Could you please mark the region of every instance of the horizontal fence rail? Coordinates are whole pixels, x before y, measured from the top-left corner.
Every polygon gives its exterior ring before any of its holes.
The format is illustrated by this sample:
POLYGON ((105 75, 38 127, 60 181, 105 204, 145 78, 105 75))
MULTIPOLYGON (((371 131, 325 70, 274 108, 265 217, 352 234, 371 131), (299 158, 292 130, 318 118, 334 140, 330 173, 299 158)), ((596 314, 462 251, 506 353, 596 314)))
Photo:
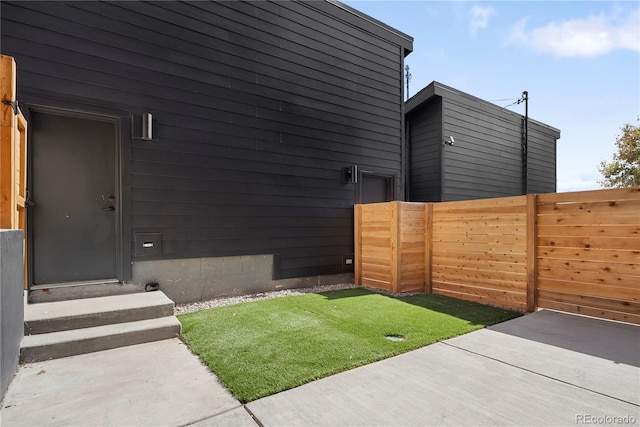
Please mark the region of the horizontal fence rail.
POLYGON ((456 202, 437 204, 433 206, 433 232, 431 237, 432 253, 431 280, 433 293, 523 310, 526 309, 527 263, 527 197, 522 197, 466 202, 456 202))
POLYGON ((431 203, 390 202, 355 206, 356 247, 355 274, 357 284, 399 292, 430 292, 525 311, 546 308, 640 324, 640 187, 622 189, 537 195, 455 202, 431 203))
POLYGON ((640 324, 640 188, 588 192, 538 195, 537 221, 538 225, 537 246, 538 267, 537 288, 537 307, 554 309, 640 324))

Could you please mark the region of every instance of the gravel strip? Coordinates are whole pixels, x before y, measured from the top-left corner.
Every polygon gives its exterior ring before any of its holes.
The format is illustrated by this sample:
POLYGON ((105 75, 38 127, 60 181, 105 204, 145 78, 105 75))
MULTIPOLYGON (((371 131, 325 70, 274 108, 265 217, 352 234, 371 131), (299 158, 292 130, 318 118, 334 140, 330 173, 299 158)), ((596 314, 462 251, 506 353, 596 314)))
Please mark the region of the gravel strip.
POLYGON ((267 292, 241 296, 216 298, 212 300, 181 304, 175 306, 174 311, 175 315, 185 314, 205 309, 242 303, 290 296, 301 295, 308 293, 313 293, 352 288, 357 286, 352 283, 326 285, 309 288, 305 288, 287 289, 279 291, 267 292))

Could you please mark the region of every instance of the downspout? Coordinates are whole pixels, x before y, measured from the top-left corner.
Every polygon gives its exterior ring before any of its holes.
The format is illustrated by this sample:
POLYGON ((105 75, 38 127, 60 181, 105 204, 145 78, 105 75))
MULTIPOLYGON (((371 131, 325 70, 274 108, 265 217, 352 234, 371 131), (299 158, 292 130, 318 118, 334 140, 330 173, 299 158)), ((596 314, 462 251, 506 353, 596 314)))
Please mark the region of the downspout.
POLYGON ((411 170, 412 158, 411 141, 410 120, 405 111, 405 139, 406 151, 405 178, 405 201, 411 201, 411 195, 410 191, 411 187, 411 170))
POLYGON ((405 107, 404 78, 404 65, 405 51, 403 47, 400 47, 400 83, 401 81, 400 90, 400 122, 401 126, 400 139, 401 137, 400 146, 400 157, 401 162, 400 169, 400 182, 401 190, 398 195, 399 199, 406 200, 406 187, 407 183, 406 176, 406 149, 405 145, 406 141, 405 136, 405 107))
POLYGON ((522 95, 522 99, 524 99, 525 105, 525 115, 523 121, 523 135, 522 158, 522 194, 525 195, 528 193, 528 91, 523 91, 522 95))
POLYGON ((445 180, 446 156, 445 147, 443 143, 444 139, 445 129, 445 105, 446 101, 444 97, 441 97, 440 110, 440 118, 441 122, 439 131, 440 131, 438 143, 440 154, 440 200, 438 201, 442 202, 446 201, 445 180))

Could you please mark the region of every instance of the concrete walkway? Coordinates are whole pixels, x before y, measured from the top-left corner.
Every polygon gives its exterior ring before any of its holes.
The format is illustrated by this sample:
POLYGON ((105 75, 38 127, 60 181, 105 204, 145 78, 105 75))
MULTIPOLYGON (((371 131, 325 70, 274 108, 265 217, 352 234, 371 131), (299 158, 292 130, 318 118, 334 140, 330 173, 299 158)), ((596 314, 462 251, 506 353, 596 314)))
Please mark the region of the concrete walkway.
POLYGON ((250 403, 244 407, 231 396, 179 340, 174 339, 22 366, 10 387, 0 412, 0 426, 87 426, 96 425, 141 426, 302 426, 382 425, 387 426, 457 425, 640 425, 640 327, 548 311, 541 311, 498 325, 330 377, 250 403))
POLYGON ((10 386, 0 411, 0 427, 80 426, 183 426, 216 417, 216 425, 223 426, 255 425, 248 413, 218 381, 216 377, 188 349, 178 338, 170 339, 47 361, 28 364, 21 367, 10 386))

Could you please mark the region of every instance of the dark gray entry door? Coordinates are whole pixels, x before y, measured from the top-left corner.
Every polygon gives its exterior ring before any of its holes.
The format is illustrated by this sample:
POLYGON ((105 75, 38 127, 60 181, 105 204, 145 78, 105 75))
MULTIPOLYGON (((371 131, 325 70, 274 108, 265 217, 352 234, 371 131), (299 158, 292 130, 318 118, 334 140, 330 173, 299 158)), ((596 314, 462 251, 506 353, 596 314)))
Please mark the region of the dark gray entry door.
POLYGON ((116 279, 116 217, 117 213, 116 188, 116 124, 112 122, 32 111, 31 119, 32 144, 30 148, 32 157, 31 196, 34 203, 29 213, 33 216, 32 242, 33 248, 32 283, 36 285, 116 279))

